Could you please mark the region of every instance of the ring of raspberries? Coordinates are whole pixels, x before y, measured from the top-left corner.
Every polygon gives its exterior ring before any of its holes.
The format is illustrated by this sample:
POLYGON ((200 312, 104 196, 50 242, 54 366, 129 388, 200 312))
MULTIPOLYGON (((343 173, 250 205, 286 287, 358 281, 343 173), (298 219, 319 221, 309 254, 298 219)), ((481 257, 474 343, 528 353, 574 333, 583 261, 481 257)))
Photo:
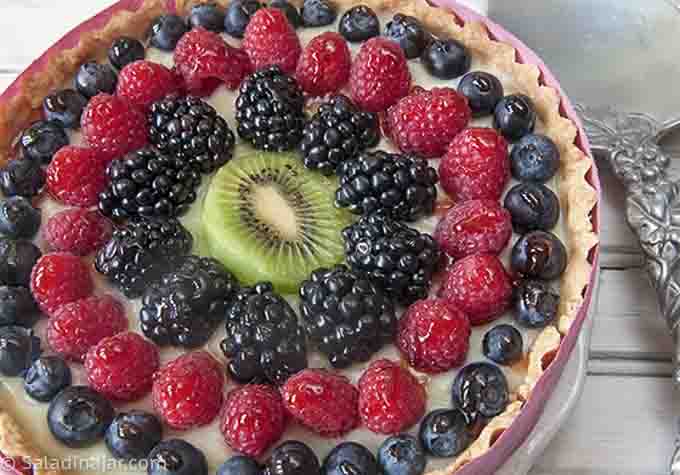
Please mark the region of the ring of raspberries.
POLYGON ((303 8, 278 0, 268 7, 255 0, 238 0, 225 9, 213 2, 196 3, 187 19, 169 13, 154 20, 145 41, 123 36, 110 45, 109 63, 83 63, 74 79, 75 88, 56 91, 44 100, 43 119, 27 128, 18 139, 22 157, 0 168, 0 189, 7 199, 0 206, 0 375, 23 377, 28 396, 50 404, 46 421, 53 436, 67 447, 88 447, 103 439, 112 455, 123 460, 149 459, 149 475, 207 475, 212 460, 180 434, 217 422, 226 447, 239 453, 219 468, 220 475, 424 474, 427 456, 454 457, 466 449, 490 418, 504 411, 512 394, 504 369, 523 360, 536 330, 552 323, 559 305, 558 277, 565 271, 568 253, 553 229, 559 219, 559 200, 550 187, 559 168, 559 149, 549 137, 535 132, 542 126, 529 96, 505 95, 500 80, 485 71, 470 71, 471 55, 462 43, 433 35, 415 18, 397 13, 380 29, 380 18, 366 5, 340 12, 329 0, 305 0, 303 8), (199 186, 233 158, 236 137, 232 125, 242 141, 266 151, 297 153, 308 172, 329 177, 336 206, 357 215, 342 233, 347 263, 315 270, 299 287, 300 313, 268 283, 247 286, 216 259, 191 255, 196 240, 180 217, 201 200, 199 186), (323 438, 341 438, 360 427, 386 438, 375 453, 354 441, 339 443, 322 462, 304 442, 284 440, 301 431, 323 438), (484 361, 468 362, 472 332, 483 332, 484 361), (432 387, 449 386, 453 407, 433 408, 432 387), (222 117, 215 98, 225 92, 236 98, 234 116, 222 117), (450 85, 430 88, 415 83, 414 67, 450 85), (139 402, 150 398, 151 411, 118 411, 112 404, 139 402), (298 29, 327 27, 305 44, 298 29), (226 324, 228 334, 220 349, 213 344, 215 331, 226 324), (150 49, 165 51, 172 67, 154 61, 150 49), (31 328, 41 313, 48 322, 44 336, 31 328), (41 204, 51 200, 62 207, 41 218, 41 204), (73 385, 79 366, 86 386, 73 385), (162 440, 166 428, 181 436, 162 440), (404 434, 417 427, 418 438, 404 434))

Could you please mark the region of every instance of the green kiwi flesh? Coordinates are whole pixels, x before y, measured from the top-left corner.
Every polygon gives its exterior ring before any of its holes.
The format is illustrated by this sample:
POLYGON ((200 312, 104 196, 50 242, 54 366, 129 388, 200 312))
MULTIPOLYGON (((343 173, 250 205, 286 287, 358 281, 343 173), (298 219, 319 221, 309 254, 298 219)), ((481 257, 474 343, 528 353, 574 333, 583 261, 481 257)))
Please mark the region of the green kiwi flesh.
POLYGON ((315 269, 332 266, 344 260, 344 247, 341 232, 352 220, 350 213, 333 206, 337 181, 305 168, 295 154, 263 152, 248 150, 221 168, 213 178, 204 201, 202 218, 204 238, 212 255, 219 260, 247 286, 263 281, 271 281, 276 290, 284 294, 297 293, 299 285, 315 269))

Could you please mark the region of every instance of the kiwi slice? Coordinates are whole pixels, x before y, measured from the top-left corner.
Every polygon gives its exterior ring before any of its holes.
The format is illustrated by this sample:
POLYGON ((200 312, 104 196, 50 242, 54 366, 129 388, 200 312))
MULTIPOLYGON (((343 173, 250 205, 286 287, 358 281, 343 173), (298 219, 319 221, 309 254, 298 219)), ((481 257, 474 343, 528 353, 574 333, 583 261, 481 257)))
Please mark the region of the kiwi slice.
POLYGON ((334 206, 334 196, 338 181, 305 168, 298 157, 292 154, 255 151, 250 149, 225 165, 214 176, 204 202, 202 216, 204 235, 213 256, 218 259, 247 286, 262 281, 271 281, 277 291, 284 293, 296 293, 300 284, 315 269, 334 265, 344 260, 344 248, 341 230, 352 222, 351 214, 334 206))

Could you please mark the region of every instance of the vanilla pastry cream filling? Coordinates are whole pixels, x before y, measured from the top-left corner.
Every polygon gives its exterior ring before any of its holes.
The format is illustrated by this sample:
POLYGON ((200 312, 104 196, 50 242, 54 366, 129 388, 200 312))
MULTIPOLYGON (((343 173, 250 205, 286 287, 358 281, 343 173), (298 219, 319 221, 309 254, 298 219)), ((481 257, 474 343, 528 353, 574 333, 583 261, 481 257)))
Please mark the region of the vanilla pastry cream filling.
MULTIPOLYGON (((68 473, 93 473, 104 472, 112 474, 147 473, 144 466, 135 467, 122 465, 111 466, 111 457, 103 442, 87 449, 71 449, 56 441, 49 432, 46 419, 48 404, 34 402, 24 392, 21 378, 5 378, 0 385, 0 406, 7 409, 34 438, 34 443, 45 453, 56 459, 63 458, 73 466, 75 458, 87 461, 68 473)), ((513 311, 509 311, 499 319, 489 324, 473 328, 466 363, 486 360, 482 353, 482 338, 489 329, 501 323, 511 323, 521 331, 524 341, 525 358, 514 366, 502 368, 509 381, 512 400, 517 400, 520 387, 525 381, 529 364, 527 356, 541 330, 527 330, 514 322, 513 311)), ((226 446, 219 428, 219 416, 211 425, 183 432, 166 430, 164 438, 182 438, 202 450, 206 454, 211 474, 234 453, 226 446)), ((340 439, 324 439, 291 423, 281 440, 294 439, 303 441, 310 446, 321 459, 341 441, 357 441, 375 452, 386 436, 373 433, 364 428, 358 428, 340 439)), ((424 382, 427 392, 427 411, 451 407, 451 386, 458 369, 435 375, 416 374, 424 382)), ((201 216, 202 204, 210 182, 210 177, 204 177, 196 202, 181 220, 194 236, 196 254, 209 255, 202 234, 201 216)), ((111 286, 93 269, 97 293, 110 293, 125 303, 130 330, 141 333, 138 320, 141 299, 129 300, 111 286)), ((238 93, 221 86, 207 100, 229 124, 232 130, 236 130, 234 103, 238 93)), ((409 66, 414 83, 427 89, 438 87, 456 88, 459 80, 440 80, 428 74, 418 60, 409 60, 409 66)), ((506 95, 519 91, 512 78, 492 65, 483 63, 473 55, 471 71, 480 70, 494 74, 502 81, 506 95)), ((53 215, 66 207, 46 196, 39 203, 42 213, 43 225, 53 215)), ((224 325, 220 325, 205 349, 220 361, 225 361, 218 344, 224 337, 224 325)), ((298 29, 298 34, 303 46, 323 31, 337 31, 337 25, 327 27, 298 29)), ((149 47, 146 59, 169 66, 173 65, 173 54, 149 47)), ((140 401, 117 406, 117 411, 140 409, 153 412, 150 395, 140 401)), ((432 234, 441 216, 433 216, 415 223, 416 228, 432 234)), ((451 465, 455 459, 428 457, 428 471, 439 470, 451 465)), ((309 348, 309 367, 328 367, 329 363, 325 357, 309 348)), ((341 372, 356 383, 368 364, 356 364, 341 372)), ((372 357, 400 360, 399 352, 394 345, 388 345, 372 357)), ((187 351, 164 346, 161 350, 161 364, 187 351)), ((74 377, 73 384, 87 384, 82 365, 71 364, 74 377)), ((35 327, 45 352, 50 353, 45 335, 46 320, 44 319, 35 327)), ((566 236, 563 206, 560 220, 553 232, 564 240, 566 236)), ((510 251, 518 235, 514 234, 512 240, 500 256, 508 269, 510 251)), ((469 126, 491 127, 491 117, 472 120, 469 126)), ((377 148, 389 151, 398 151, 384 138, 377 148)), ((79 132, 72 132, 71 143, 78 144, 82 142, 79 132)), ((557 178, 547 184, 559 195, 557 178)), ((39 236, 35 242, 46 253, 46 245, 39 236)), ((225 40, 236 47, 239 41, 225 35, 225 40)), ((352 55, 356 54, 361 44, 350 44, 352 55)), ((297 310, 297 296, 289 296, 290 303, 297 310)), ((236 385, 227 379, 225 394, 236 385)), ((536 125, 536 132, 541 133, 543 125, 539 119, 536 125)), ((389 20, 389 16, 381 15, 382 28, 389 20)), ((437 285, 435 281, 430 296, 436 296, 437 285)), ((239 155, 240 142, 238 138, 234 155, 239 155)), ((437 169, 439 160, 432 159, 430 164, 437 169)), ((418 425, 410 431, 417 434, 418 425)), ((446 197, 440 188, 439 197, 446 197)), ((513 185, 514 181, 506 187, 506 191, 513 185)))

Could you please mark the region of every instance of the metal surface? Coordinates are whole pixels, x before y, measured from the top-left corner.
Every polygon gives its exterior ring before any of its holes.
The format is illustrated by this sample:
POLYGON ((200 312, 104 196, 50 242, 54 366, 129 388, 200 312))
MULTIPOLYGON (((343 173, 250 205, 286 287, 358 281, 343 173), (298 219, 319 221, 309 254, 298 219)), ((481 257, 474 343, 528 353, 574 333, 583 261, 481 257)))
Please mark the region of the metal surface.
MULTIPOLYGON (((670 158, 658 143, 680 129, 680 95, 675 93, 674 85, 680 78, 680 59, 674 46, 680 27, 680 1, 667 0, 493 0, 489 2, 489 16, 515 34, 541 56, 556 76, 572 101, 588 105, 579 107, 594 154, 604 157, 625 187, 627 221, 639 239, 645 258, 647 270, 658 298, 660 310, 676 343, 674 382, 680 387, 680 181, 668 174, 670 158)), ((680 435, 671 460, 669 470, 672 475, 680 475, 680 435)))
MULTIPOLYGON (((594 151, 607 159, 616 175, 626 188, 626 220, 637 236, 645 258, 645 265, 658 298, 660 310, 674 339, 675 349, 673 356, 675 365, 674 380, 677 388, 680 384, 680 183, 667 175, 670 159, 658 144, 658 140, 672 132, 678 125, 674 119, 663 125, 649 115, 636 113, 622 114, 610 109, 595 109, 581 106, 580 112, 594 151)), ((671 459, 670 470, 671 475, 680 475, 680 441, 671 459)))

